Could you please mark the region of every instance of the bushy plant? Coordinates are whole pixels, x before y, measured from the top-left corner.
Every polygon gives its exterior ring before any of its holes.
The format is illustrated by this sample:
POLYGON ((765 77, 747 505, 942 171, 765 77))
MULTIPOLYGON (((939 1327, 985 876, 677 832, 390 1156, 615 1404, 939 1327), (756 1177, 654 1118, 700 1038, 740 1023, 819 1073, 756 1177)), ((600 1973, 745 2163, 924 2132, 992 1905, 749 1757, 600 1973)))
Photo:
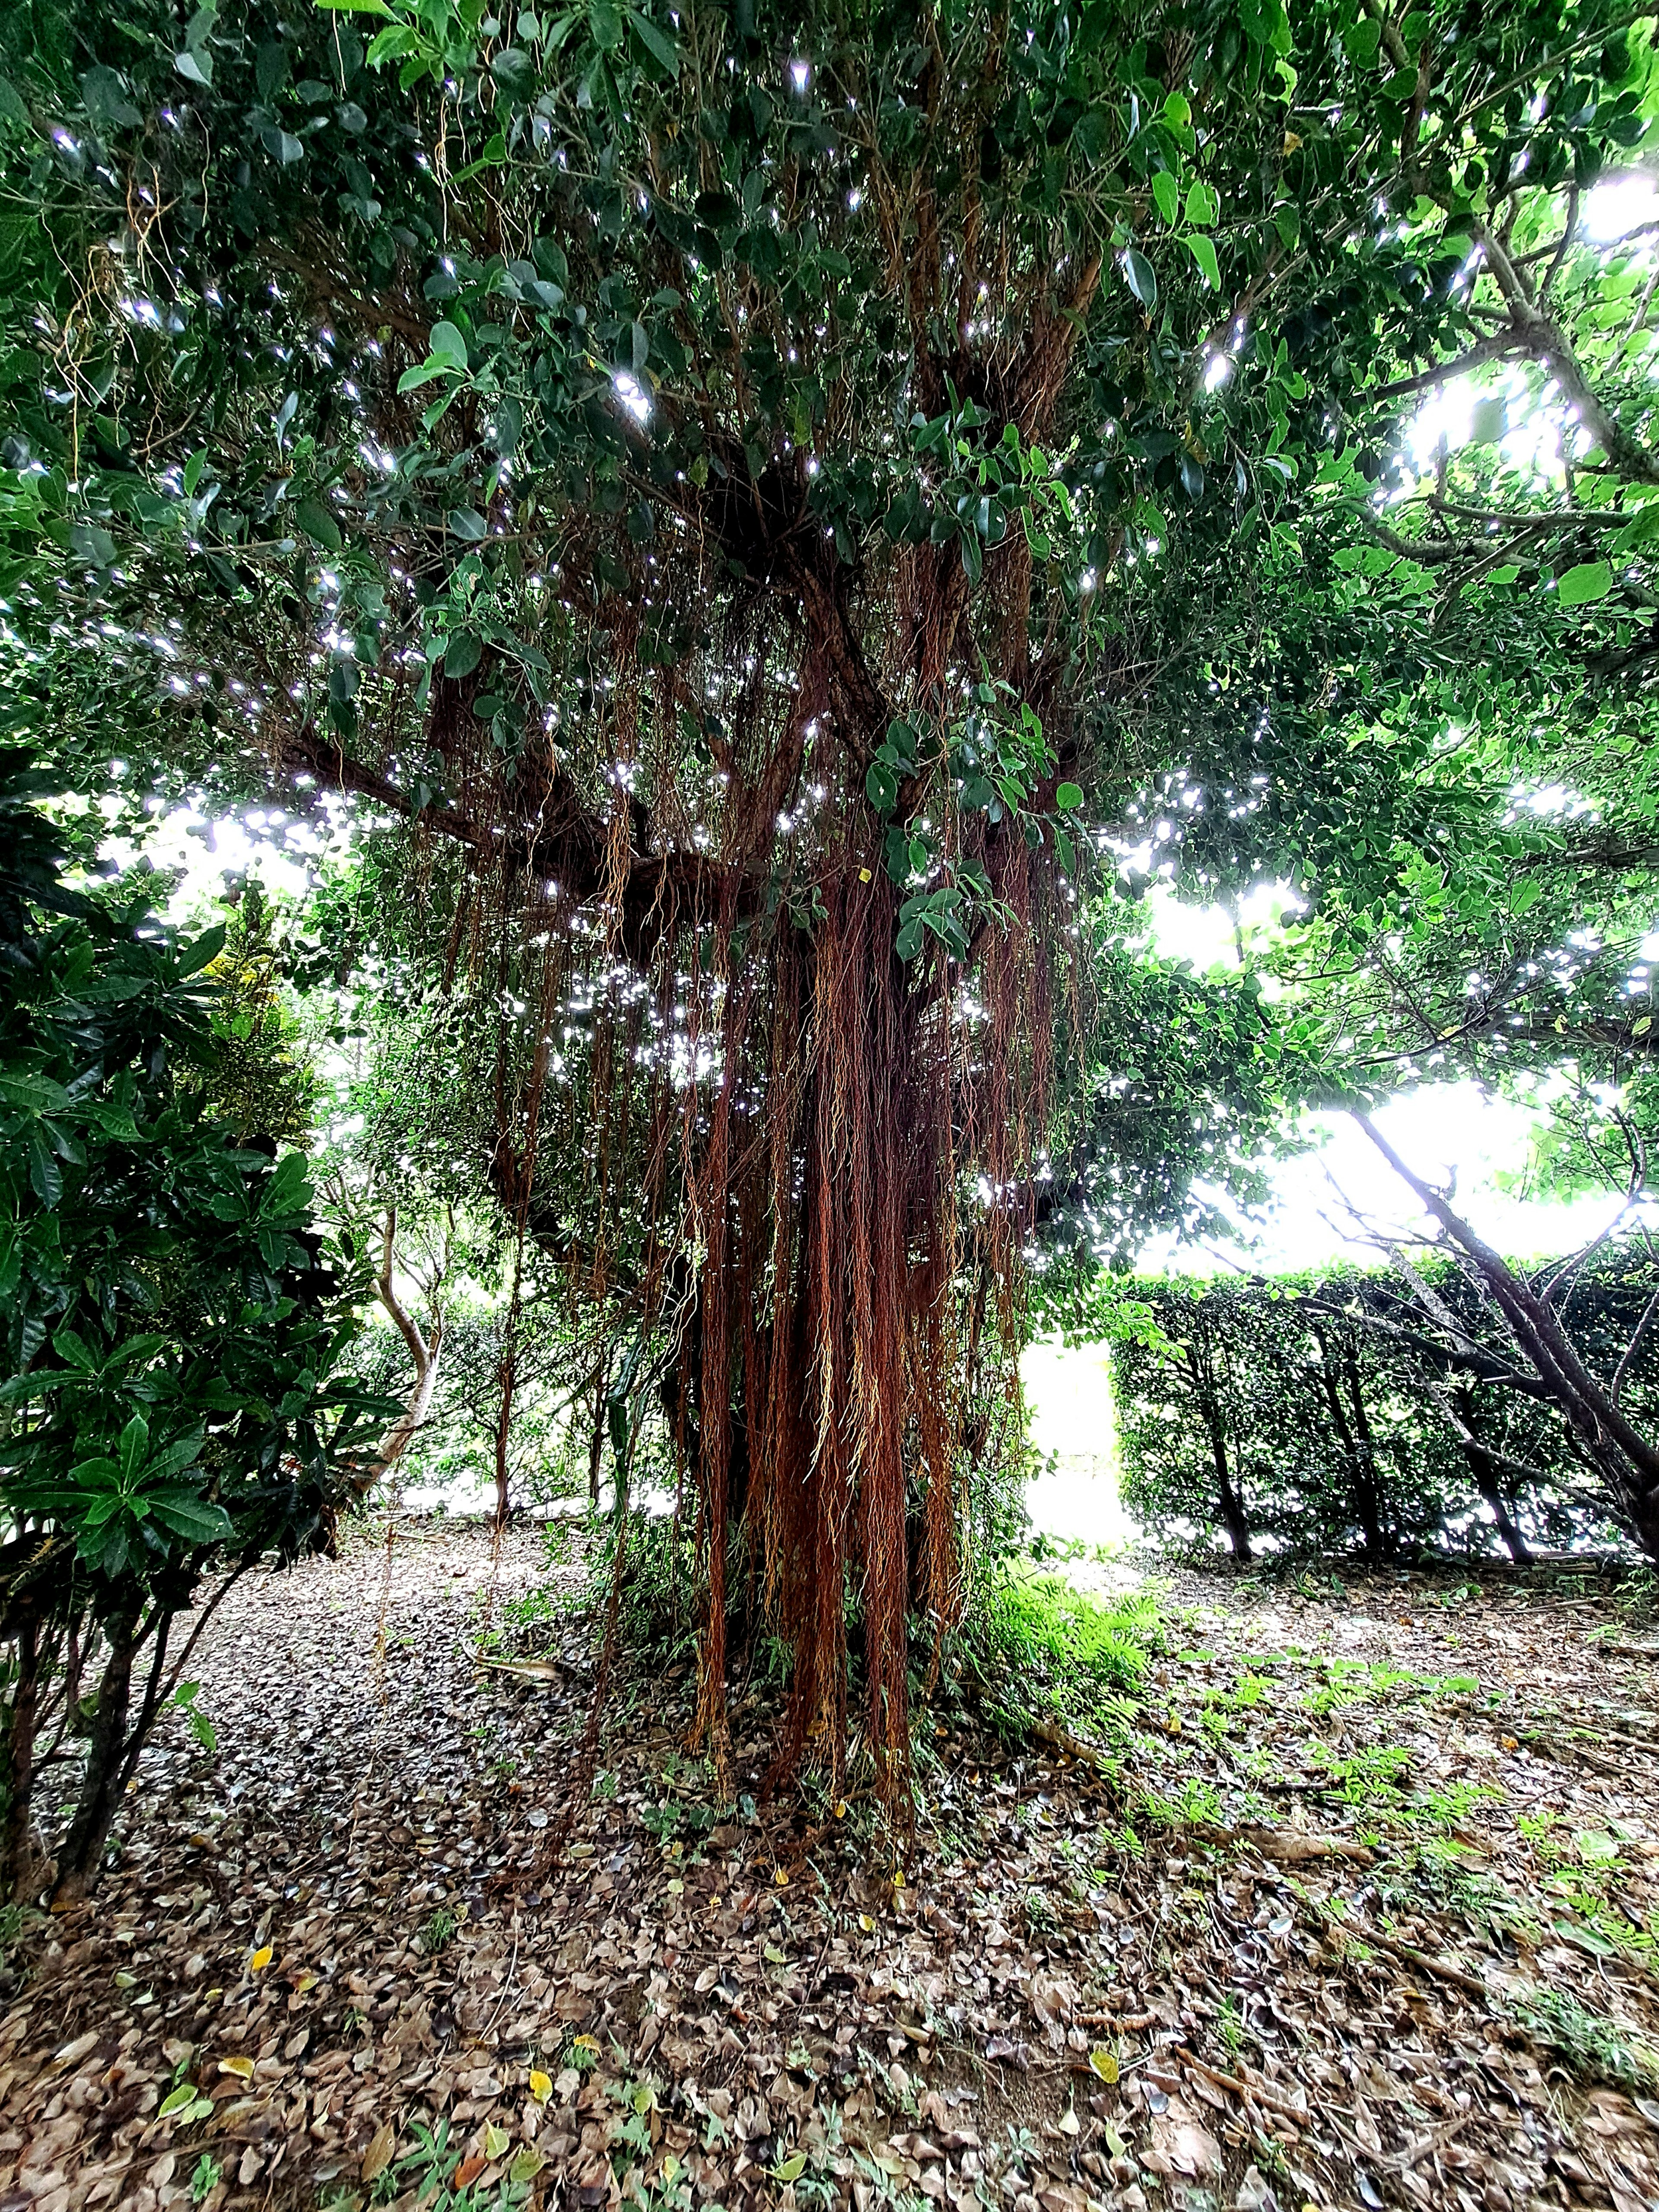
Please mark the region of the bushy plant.
MULTIPOLYGON (((11 1646, 4 1851, 6 1881, 26 1881, 33 1860, 30 1811, 37 1771, 86 1740, 79 1799, 58 1858, 58 1893, 74 1895, 91 1881, 143 1746, 219 1595, 252 1565, 327 1545, 385 1403, 341 1376, 362 1285, 353 1256, 318 1233, 304 1155, 246 1143, 205 1103, 216 1059, 207 972, 223 943, 218 929, 191 940, 161 925, 146 903, 70 895, 38 866, 0 912, 0 1300, 4 1300, 0 1442, 0 1638, 11 1646), (207 1587, 210 1594, 181 1653, 173 1650, 173 1628, 207 1587)), ((23 760, 0 760, 0 783, 38 856, 52 854, 23 760)))

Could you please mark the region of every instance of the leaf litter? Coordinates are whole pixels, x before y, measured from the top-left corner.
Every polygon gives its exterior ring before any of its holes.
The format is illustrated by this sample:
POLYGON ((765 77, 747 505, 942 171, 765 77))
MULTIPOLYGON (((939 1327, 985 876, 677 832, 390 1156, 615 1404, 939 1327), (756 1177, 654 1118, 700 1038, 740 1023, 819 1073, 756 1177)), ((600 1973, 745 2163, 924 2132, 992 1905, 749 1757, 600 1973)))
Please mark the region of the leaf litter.
POLYGON ((245 1582, 202 1645, 199 1701, 218 1736, 211 1753, 179 1714, 145 1753, 113 1863, 90 1907, 27 1919, 6 1954, 0 2042, 0 2212, 220 2206, 498 2212, 516 2205, 919 2212, 930 2204, 1057 2212, 1092 2205, 1214 2212, 1414 2204, 1493 2212, 1535 2204, 1650 2208, 1659 2203, 1659 1732, 1651 1648, 1591 1579, 1402 1571, 1278 1583, 1121 1566, 1150 1622, 1137 1695, 1091 1740, 1061 1713, 1016 1741, 990 1727, 970 1669, 926 1725, 916 1834, 902 1859, 859 1807, 756 1799, 772 1750, 761 1685, 736 1699, 731 1804, 685 1745, 696 1686, 686 1663, 624 1668, 607 1705, 599 1767, 563 1850, 550 1855, 590 1706, 596 1604, 580 1556, 551 1569, 539 1533, 407 1522, 281 1577, 245 1582))

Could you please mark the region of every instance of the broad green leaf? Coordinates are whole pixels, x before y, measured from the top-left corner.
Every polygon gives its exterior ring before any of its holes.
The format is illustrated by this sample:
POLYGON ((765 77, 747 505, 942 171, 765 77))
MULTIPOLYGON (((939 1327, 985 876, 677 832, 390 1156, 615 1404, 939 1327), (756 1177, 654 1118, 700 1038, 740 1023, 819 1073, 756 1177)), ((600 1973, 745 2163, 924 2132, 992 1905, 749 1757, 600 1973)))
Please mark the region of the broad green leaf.
POLYGON ((1218 257, 1213 240, 1201 234, 1188 234, 1185 243, 1210 289, 1217 290, 1220 289, 1220 276, 1218 257))
POLYGON ((1166 169, 1154 173, 1151 182, 1153 196, 1163 220, 1172 227, 1178 219, 1180 205, 1179 190, 1175 176, 1166 169))
POLYGON ((295 520, 301 530, 316 544, 331 552, 339 552, 343 542, 339 525, 329 509, 318 499, 307 498, 301 501, 295 508, 295 520))
POLYGON ((1056 807, 1062 811, 1073 811, 1082 806, 1085 795, 1081 787, 1074 782, 1066 781, 1058 785, 1055 795, 1056 807))
POLYGON ((429 357, 433 362, 449 364, 462 371, 467 370, 470 360, 469 349, 465 336, 455 324, 446 319, 434 324, 428 336, 429 357))
POLYGON ((678 76, 680 62, 679 50, 674 40, 641 10, 629 8, 627 11, 628 21, 635 35, 657 63, 672 76, 678 76))
POLYGON ((1132 246, 1124 250, 1121 264, 1126 281, 1132 293, 1150 314, 1156 308, 1158 295, 1157 276, 1152 263, 1139 249, 1132 246))
POLYGON ((1607 560, 1577 564, 1568 569, 1560 578, 1558 588, 1559 605, 1567 607, 1575 607, 1589 604, 1606 596, 1612 586, 1612 568, 1607 560))
POLYGON ((130 1482, 143 1466, 149 1452, 149 1433, 148 1423, 141 1414, 135 1414, 121 1431, 118 1445, 118 1459, 123 1477, 130 1482))

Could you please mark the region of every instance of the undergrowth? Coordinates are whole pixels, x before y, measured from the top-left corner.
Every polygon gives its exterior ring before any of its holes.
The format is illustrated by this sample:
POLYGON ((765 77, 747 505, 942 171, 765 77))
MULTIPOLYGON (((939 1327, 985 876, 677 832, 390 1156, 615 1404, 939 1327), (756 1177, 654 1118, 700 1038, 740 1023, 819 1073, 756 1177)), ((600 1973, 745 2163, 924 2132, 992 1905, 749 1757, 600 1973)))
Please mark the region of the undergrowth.
POLYGON ((1586 2082, 1603 2082, 1623 2088, 1645 2088, 1659 2081, 1659 2054, 1631 2041, 1617 2022, 1584 2005, 1569 1992, 1540 1986, 1516 2005, 1516 2018, 1540 2045, 1560 2059, 1572 2073, 1586 2082))
POLYGON ((1147 1663, 1164 1648, 1164 1625, 1155 1593, 1142 1591, 1107 1602, 1018 1560, 983 1577, 954 1640, 954 1659, 960 1676, 975 1692, 981 1713, 999 1733, 1015 1739, 1025 1737, 1040 1719, 1057 1720, 1085 1736, 1120 1735, 1133 1716, 1147 1663))

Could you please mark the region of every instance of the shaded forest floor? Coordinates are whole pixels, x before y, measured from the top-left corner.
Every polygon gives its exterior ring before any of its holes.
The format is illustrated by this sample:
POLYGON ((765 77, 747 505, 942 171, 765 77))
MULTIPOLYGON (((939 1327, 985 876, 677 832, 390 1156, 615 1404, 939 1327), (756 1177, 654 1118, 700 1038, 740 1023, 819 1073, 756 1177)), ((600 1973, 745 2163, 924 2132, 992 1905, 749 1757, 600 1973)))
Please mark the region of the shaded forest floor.
POLYGON ((7 1958, 0 2041, 0 2208, 384 2205, 474 2212, 514 2204, 830 2207, 1213 2208, 1594 2205, 1634 2212, 1659 2200, 1659 1718, 1649 1626, 1631 1627, 1595 1584, 1468 1571, 1262 1583, 1153 1571, 1161 1626, 1110 1772, 1074 1762, 1057 1743, 1001 1744, 962 1705, 945 1711, 918 1772, 927 1808, 908 1864, 868 1854, 867 1808, 751 1802, 770 1750, 758 1693, 737 1699, 732 1808, 684 1747, 693 1684, 683 1663, 622 1674, 612 1692, 595 1781, 559 1863, 544 1863, 590 1702, 592 1619, 581 1560, 550 1569, 539 1530, 507 1538, 439 1523, 238 1590, 202 1647, 200 1700, 219 1735, 212 1754, 173 1716, 144 1761, 114 1865, 93 1909, 27 1925, 7 1958), (547 1655, 540 1680, 477 1668, 489 1638, 547 1655))

